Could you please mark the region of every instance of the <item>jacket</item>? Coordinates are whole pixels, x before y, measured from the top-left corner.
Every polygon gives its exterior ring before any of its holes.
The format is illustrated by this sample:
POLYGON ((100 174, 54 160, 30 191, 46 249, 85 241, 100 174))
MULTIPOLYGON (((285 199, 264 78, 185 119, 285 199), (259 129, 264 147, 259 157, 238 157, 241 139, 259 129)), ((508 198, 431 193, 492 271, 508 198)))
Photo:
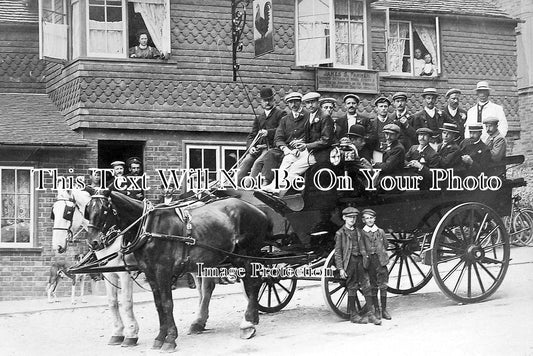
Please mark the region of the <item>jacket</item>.
POLYGON ((402 170, 404 166, 405 156, 405 150, 403 146, 399 141, 394 141, 385 151, 383 155, 383 161, 374 165, 374 168, 382 170, 380 175, 386 174, 390 174, 402 170))
MULTIPOLYGON (((340 140, 341 138, 346 136, 349 130, 347 113, 345 113, 334 120, 335 136, 337 140, 340 140)), ((362 115, 356 114, 356 123, 364 127, 367 134, 371 131, 371 119, 368 117, 362 115)))
POLYGON ((457 142, 453 140, 452 142, 444 143, 439 144, 437 152, 439 156, 440 160, 439 168, 449 168, 461 168, 463 163, 462 162, 462 153, 457 142))
POLYGON ((461 133, 461 138, 464 138, 465 132, 465 125, 467 117, 467 112, 461 108, 457 108, 455 115, 452 115, 449 110, 449 106, 447 104, 443 111, 441 112, 441 116, 444 118, 444 122, 447 122, 456 124, 458 128, 461 133))
MULTIPOLYGON (((380 228, 375 232, 378 234, 377 239, 377 246, 376 253, 379 259, 381 266, 387 266, 389 259, 387 252, 388 242, 384 230, 380 228)), ((364 243, 366 255, 367 257, 371 252, 371 232, 367 232, 362 229, 361 231, 363 244, 364 243)))
POLYGON ((257 144, 261 145, 263 144, 268 146, 265 148, 270 148, 274 147, 274 139, 276 130, 280 122, 281 118, 288 114, 276 107, 274 107, 269 113, 268 118, 264 112, 255 117, 253 124, 252 129, 247 138, 247 147, 249 147, 251 143, 256 136, 259 131, 263 129, 267 129, 267 136, 259 140, 257 144))
POLYGON ((311 113, 307 113, 304 115, 305 121, 305 133, 304 135, 308 150, 314 154, 317 162, 323 162, 329 160, 329 150, 334 142, 334 132, 333 121, 330 115, 328 115, 319 109, 316 113, 312 123, 310 121, 311 113))
MULTIPOLYGON (((335 261, 337 268, 341 268, 347 271, 347 268, 351 254, 352 244, 350 237, 350 233, 352 233, 352 230, 350 230, 344 225, 336 232, 335 239, 335 261)), ((366 251, 364 243, 361 234, 361 230, 355 227, 354 227, 358 242, 360 250, 362 256, 367 256, 366 251)))
POLYGON ((485 142, 490 151, 491 157, 493 162, 500 162, 506 155, 506 141, 502 134, 497 130, 494 134, 490 135, 485 142))
POLYGON ((292 148, 290 145, 291 141, 298 139, 304 139, 305 135, 305 124, 306 112, 302 110, 296 119, 291 111, 288 114, 281 118, 280 122, 275 132, 274 141, 275 146, 279 148, 286 146, 292 148))

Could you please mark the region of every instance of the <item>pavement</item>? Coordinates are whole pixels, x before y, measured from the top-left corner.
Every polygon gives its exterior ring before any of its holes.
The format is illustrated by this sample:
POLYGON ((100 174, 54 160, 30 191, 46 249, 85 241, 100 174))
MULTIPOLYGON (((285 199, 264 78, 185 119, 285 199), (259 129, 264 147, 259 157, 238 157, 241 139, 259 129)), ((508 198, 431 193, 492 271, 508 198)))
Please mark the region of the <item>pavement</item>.
MULTIPOLYGON (((49 303, 46 297, 35 299, 0 301, 0 316, 5 315, 35 313, 51 310, 70 310, 84 308, 107 307, 107 297, 104 295, 85 295, 83 302, 79 300, 72 305, 70 297, 65 297, 57 298, 57 302, 49 303)), ((511 246, 511 265, 515 265, 533 263, 533 247, 519 247, 511 246)), ((150 289, 146 282, 140 282, 138 286, 134 284, 134 295, 133 299, 135 304, 149 303, 153 303, 153 296, 151 292, 141 288, 150 289)), ((212 296, 218 296, 232 294, 243 294, 242 283, 236 283, 216 287, 212 296)), ((173 299, 177 300, 197 298, 198 294, 196 290, 184 287, 173 290, 173 299)), ((312 287, 319 282, 306 282, 303 286, 312 287)), ((97 283, 103 283, 102 281, 97 283)))

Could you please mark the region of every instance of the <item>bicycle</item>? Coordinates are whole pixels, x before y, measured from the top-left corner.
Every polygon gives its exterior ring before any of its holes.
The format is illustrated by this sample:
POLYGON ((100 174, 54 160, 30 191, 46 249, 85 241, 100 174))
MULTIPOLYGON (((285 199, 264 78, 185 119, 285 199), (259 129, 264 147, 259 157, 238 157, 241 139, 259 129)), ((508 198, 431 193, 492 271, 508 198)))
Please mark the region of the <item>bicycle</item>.
POLYGON ((512 205, 510 215, 503 218, 506 227, 510 235, 511 243, 517 246, 522 246, 531 245, 533 242, 533 209, 521 207, 519 203, 522 198, 518 195, 514 195, 512 198, 512 205))

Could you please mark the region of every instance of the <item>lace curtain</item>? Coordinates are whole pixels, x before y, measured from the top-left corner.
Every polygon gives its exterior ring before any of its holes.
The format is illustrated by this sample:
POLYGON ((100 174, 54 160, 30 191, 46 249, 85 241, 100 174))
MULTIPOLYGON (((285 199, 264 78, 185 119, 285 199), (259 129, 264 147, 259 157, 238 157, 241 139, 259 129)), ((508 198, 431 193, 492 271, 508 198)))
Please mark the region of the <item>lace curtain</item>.
POLYGON ((123 53, 123 21, 111 22, 102 22, 93 20, 89 20, 89 52, 94 53, 99 53, 118 54, 123 53))
POLYGON ((408 37, 408 33, 409 29, 408 26, 400 26, 398 35, 388 39, 389 67, 389 72, 402 72, 403 62, 403 56, 405 49, 406 38, 408 37))
POLYGON ((157 49, 162 53, 170 53, 170 26, 168 13, 169 9, 165 0, 137 0, 131 1, 134 5, 134 11, 140 13, 147 27, 147 29, 157 49))
POLYGON ((437 49, 436 32, 434 26, 418 25, 414 25, 414 28, 417 33, 423 44, 431 55, 433 63, 438 69, 437 56, 437 49))
POLYGON ((363 24, 356 22, 336 21, 335 25, 336 47, 336 59, 338 63, 349 65, 364 66, 364 32, 363 24))

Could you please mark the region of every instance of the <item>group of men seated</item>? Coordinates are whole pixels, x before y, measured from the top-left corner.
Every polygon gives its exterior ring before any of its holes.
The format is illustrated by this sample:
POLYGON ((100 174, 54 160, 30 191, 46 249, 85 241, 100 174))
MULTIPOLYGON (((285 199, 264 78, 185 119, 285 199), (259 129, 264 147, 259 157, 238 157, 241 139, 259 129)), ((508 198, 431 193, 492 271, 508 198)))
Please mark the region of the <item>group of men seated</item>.
POLYGON ((286 181, 290 183, 314 164, 329 161, 332 147, 338 145, 346 150, 350 147, 355 153, 350 153, 357 168, 380 169, 380 175, 413 174, 428 176, 430 168, 453 168, 457 174, 479 174, 491 166, 491 162, 501 162, 506 153, 506 136, 508 126, 502 106, 489 102, 490 88, 486 81, 480 81, 475 88, 478 103, 467 111, 459 107, 461 90, 453 88, 446 92, 447 105, 443 110, 436 109, 436 105, 439 94, 435 88, 426 88, 420 93, 425 107, 412 115, 407 109, 408 94, 401 92, 394 93, 392 100, 382 95, 373 101, 376 116, 371 118, 358 113, 360 98, 354 94, 344 95, 343 100, 346 112, 336 118, 333 114, 336 104, 335 98, 321 98, 320 93, 310 92, 304 95, 294 91, 284 97, 288 109, 286 113, 275 106, 273 90, 267 88, 260 91, 261 102, 264 112, 255 118, 248 140, 249 153, 238 167, 238 182, 250 173, 253 178, 261 173, 267 185, 262 188, 268 192, 284 194, 273 182, 274 175, 272 169, 276 168, 287 172, 286 181), (394 106, 394 112, 389 110, 390 106, 394 106))

